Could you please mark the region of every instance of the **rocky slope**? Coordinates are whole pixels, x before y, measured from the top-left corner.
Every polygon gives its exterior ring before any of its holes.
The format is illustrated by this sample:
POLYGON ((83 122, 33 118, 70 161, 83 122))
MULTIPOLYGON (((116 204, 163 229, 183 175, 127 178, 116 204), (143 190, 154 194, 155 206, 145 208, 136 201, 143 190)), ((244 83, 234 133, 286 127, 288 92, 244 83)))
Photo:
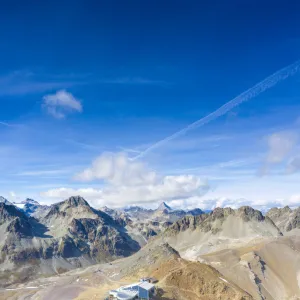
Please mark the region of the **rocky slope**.
POLYGON ((151 275, 159 279, 157 292, 158 294, 155 299, 179 299, 192 300, 196 299, 200 300, 204 299, 211 300, 219 299, 220 300, 248 300, 253 299, 251 295, 244 291, 234 284, 225 279, 223 275, 210 266, 197 262, 189 262, 180 258, 178 261, 170 260, 164 263, 155 271, 151 275))
POLYGON ((286 224, 297 224, 297 222, 289 222, 296 219, 297 212, 286 208, 281 210, 273 210, 269 216, 263 216, 261 212, 248 207, 242 207, 235 210, 228 208, 218 208, 209 214, 192 217, 185 217, 175 223, 165 231, 163 238, 186 259, 208 263, 238 286, 252 295, 254 299, 278 300, 287 299, 300 299, 300 286, 299 282, 300 266, 300 241, 298 236, 285 236, 271 219, 277 217, 282 221, 284 220, 282 229, 286 229, 286 224))
POLYGON ((148 276, 158 279, 157 288, 157 294, 155 299, 184 299, 188 300, 201 299, 222 299, 226 300, 232 299, 249 300, 253 298, 248 294, 233 284, 224 279, 220 273, 210 266, 197 262, 190 262, 181 258, 178 252, 167 243, 162 242, 157 238, 131 257, 127 258, 120 263, 120 268, 118 271, 118 279, 124 278, 137 279, 148 276))
POLYGON ((2 239, 0 243, 1 263, 0 281, 1 285, 16 281, 28 279, 28 277, 38 276, 41 274, 48 275, 65 271, 72 268, 84 266, 98 262, 105 261, 109 261, 117 258, 131 255, 140 248, 139 244, 135 241, 127 234, 126 229, 116 222, 109 216, 103 212, 93 209, 82 197, 72 197, 68 199, 52 206, 46 215, 39 220, 29 216, 14 206, 0 203, 0 230, 2 239))
POLYGON ((14 205, 12 203, 5 198, 1 196, 0 197, 0 203, 3 203, 9 205, 14 205))
POLYGON ((280 230, 286 234, 293 234, 300 233, 300 208, 292 209, 287 206, 283 208, 273 208, 268 211, 266 215, 267 216, 275 223, 280 230))
POLYGON ((139 281, 140 278, 149 276, 154 277, 159 281, 156 284, 156 293, 153 299, 169 300, 174 299, 197 300, 201 300, 205 299, 212 300, 218 299, 223 300, 248 300, 253 299, 250 295, 229 281, 213 268, 207 265, 196 262, 190 262, 183 259, 180 256, 169 244, 161 242, 157 240, 154 240, 131 257, 118 260, 110 264, 105 264, 97 265, 81 270, 74 270, 58 277, 54 277, 46 279, 41 278, 24 286, 13 286, 3 294, 5 299, 15 299, 15 300, 28 298, 35 299, 94 299, 104 299, 107 295, 109 290, 118 288, 122 285, 127 285, 139 281), (26 289, 31 286, 38 287, 32 290, 26 289))
POLYGON ((187 259, 195 259, 201 254, 219 250, 235 244, 239 245, 257 238, 264 237, 275 237, 283 235, 270 218, 263 216, 261 212, 250 207, 245 206, 235 210, 228 208, 217 208, 209 214, 205 214, 197 216, 185 217, 174 223, 171 227, 166 230, 164 235, 165 239, 187 259))
POLYGON ((249 244, 237 248, 233 248, 207 254, 200 257, 202 261, 210 264, 223 274, 230 280, 252 295, 256 299, 274 300, 293 299, 293 300, 300 299, 300 285, 299 281, 300 265, 300 237, 296 236, 284 237, 277 238, 261 239, 249 244))

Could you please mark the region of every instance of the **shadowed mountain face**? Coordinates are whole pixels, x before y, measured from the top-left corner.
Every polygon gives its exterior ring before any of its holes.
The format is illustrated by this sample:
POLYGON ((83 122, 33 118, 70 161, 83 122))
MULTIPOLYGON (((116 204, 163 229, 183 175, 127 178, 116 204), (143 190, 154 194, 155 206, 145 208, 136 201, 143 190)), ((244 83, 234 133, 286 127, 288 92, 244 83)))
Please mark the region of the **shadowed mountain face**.
POLYGON ((0 231, 3 235, 0 243, 1 263, 5 272, 0 272, 0 279, 2 286, 6 283, 21 279, 30 276, 37 276, 40 274, 50 274, 98 262, 109 261, 121 257, 128 256, 139 250, 139 244, 128 235, 126 229, 111 217, 103 212, 90 207, 88 203, 81 197, 71 197, 65 201, 52 205, 45 216, 42 217, 38 220, 32 217, 28 216, 21 210, 12 205, 8 205, 4 203, 0 203, 0 231), (26 277, 23 271, 25 267, 27 268, 26 277))
POLYGON ((36 201, 32 199, 28 199, 28 198, 20 203, 24 205, 23 207, 23 211, 29 216, 30 216, 34 217, 38 219, 46 215, 50 209, 50 207, 46 205, 41 205, 36 201))

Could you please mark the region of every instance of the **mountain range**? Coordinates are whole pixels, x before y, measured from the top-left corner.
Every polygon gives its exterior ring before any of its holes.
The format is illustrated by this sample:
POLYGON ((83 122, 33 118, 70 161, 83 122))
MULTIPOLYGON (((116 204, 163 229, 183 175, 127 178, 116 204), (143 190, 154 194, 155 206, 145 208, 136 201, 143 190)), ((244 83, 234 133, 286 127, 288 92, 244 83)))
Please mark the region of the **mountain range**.
POLYGON ((201 209, 185 210, 174 210, 164 202, 156 209, 148 209, 136 206, 119 209, 105 207, 98 209, 91 207, 87 201, 78 195, 49 206, 41 205, 31 198, 16 204, 0 197, 0 230, 2 238, 0 242, 0 283, 2 287, 9 287, 35 280, 39 277, 45 278, 71 271, 65 275, 78 273, 77 269, 81 267, 83 274, 90 274, 92 265, 110 269, 110 262, 117 261, 115 273, 106 276, 117 276, 121 280, 135 276, 154 274, 161 279, 160 288, 173 299, 177 299, 176 292, 183 299, 200 299, 204 295, 211 293, 219 297, 210 299, 300 299, 300 234, 300 208, 292 209, 288 207, 271 209, 265 214, 246 205, 238 209, 224 208, 217 208, 205 214, 201 209), (188 276, 193 276, 200 286, 205 283, 207 289, 194 289, 188 276), (183 292, 185 283, 193 292, 188 296, 183 292), (181 286, 177 292, 169 288, 169 284, 181 286), (166 270, 174 275, 166 281, 166 270), (183 273, 173 271, 182 268, 183 273))
POLYGON ((0 245, 1 255, 0 262, 4 271, 0 273, 0 283, 3 285, 32 278, 39 274, 51 275, 101 262, 109 261, 128 256, 134 253, 147 243, 149 238, 157 235, 164 229, 172 224, 169 220, 178 220, 181 216, 190 214, 188 212, 173 210, 164 203, 156 210, 129 208, 123 211, 110 209, 105 207, 101 210, 94 209, 80 195, 49 206, 43 205, 32 199, 27 199, 19 203, 13 203, 2 197, 0 204, 0 229, 3 235, 0 245), (144 213, 143 222, 140 222, 140 213, 144 213))

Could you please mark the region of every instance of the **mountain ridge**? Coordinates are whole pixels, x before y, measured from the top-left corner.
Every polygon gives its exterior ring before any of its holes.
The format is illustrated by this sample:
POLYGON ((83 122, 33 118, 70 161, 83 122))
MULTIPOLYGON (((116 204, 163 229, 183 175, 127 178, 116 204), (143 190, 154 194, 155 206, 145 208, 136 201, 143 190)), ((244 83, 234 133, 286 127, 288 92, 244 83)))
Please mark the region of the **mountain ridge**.
MULTIPOLYGON (((265 243, 258 252, 247 252, 246 256, 241 255, 241 260, 247 261, 246 271, 262 279, 263 273, 259 273, 260 267, 266 262, 272 264, 265 252, 271 244, 273 249, 267 250, 275 252, 274 247, 286 243, 284 250, 291 255, 293 247, 298 248, 298 241, 291 237, 291 241, 287 239, 290 233, 297 234, 298 225, 298 209, 292 209, 288 207, 271 209, 265 216, 260 211, 248 206, 243 206, 237 209, 228 208, 216 208, 208 214, 199 209, 189 210, 176 210, 164 203, 156 210, 145 209, 138 207, 124 210, 105 207, 99 210, 94 208, 83 198, 79 196, 74 196, 45 208, 46 213, 35 218, 35 213, 43 207, 34 200, 25 200, 25 204, 36 208, 35 212, 28 212, 17 207, 0 202, 0 231, 4 233, 3 238, 0 242, 0 263, 1 269, 6 271, 0 271, 0 285, 5 286, 15 282, 25 281, 29 278, 33 279, 39 276, 47 276, 68 271, 80 267, 122 259, 126 257, 144 257, 146 249, 154 249, 160 242, 167 246, 163 249, 168 252, 171 248, 184 259, 192 262, 196 260, 205 261, 213 266, 214 261, 209 259, 210 255, 221 260, 223 251, 234 254, 237 249, 246 249, 265 243), (290 227, 286 225, 291 223, 292 229, 287 231, 290 227), (136 214, 144 217, 139 219, 136 214)), ((252 294, 260 294, 265 295, 259 284, 246 281, 252 294)), ((195 269, 187 269, 185 277, 195 274, 201 275, 195 269)), ((180 282, 179 273, 174 273, 174 282, 180 282)), ((149 264, 154 263, 154 257, 150 256, 149 264)), ((239 283, 246 291, 248 286, 239 283)), ((288 284, 285 293, 289 295, 288 284)), ((293 281, 292 291, 296 290, 293 281)), ((287 264, 293 259, 287 258, 287 264)), ((273 270, 272 266, 268 265, 269 270, 273 270)), ((225 273, 233 280, 230 273, 225 273)), ((176 265, 177 258, 172 262, 176 265)), ((225 272, 220 266, 219 270, 225 272)))

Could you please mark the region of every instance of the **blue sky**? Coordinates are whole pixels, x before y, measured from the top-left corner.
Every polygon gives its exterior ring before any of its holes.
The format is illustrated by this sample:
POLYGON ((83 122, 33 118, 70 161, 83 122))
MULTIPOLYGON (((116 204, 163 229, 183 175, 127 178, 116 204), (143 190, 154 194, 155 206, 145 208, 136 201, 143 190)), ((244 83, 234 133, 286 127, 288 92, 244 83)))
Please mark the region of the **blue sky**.
POLYGON ((80 193, 96 206, 104 205, 119 206, 138 203, 153 207, 163 199, 175 206, 212 208, 217 205, 237 206, 247 204, 262 208, 284 204, 297 205, 300 199, 298 171, 300 167, 298 134, 300 125, 300 74, 298 73, 205 126, 192 130, 154 150, 141 159, 134 161, 130 159, 151 145, 210 113, 272 73, 300 59, 299 1, 215 1, 209 4, 196 1, 64 1, 51 1, 39 4, 33 1, 1 4, 0 16, 2 25, 0 29, 1 46, 0 67, 0 172, 0 194, 16 202, 28 196, 49 204, 75 193, 80 193))

